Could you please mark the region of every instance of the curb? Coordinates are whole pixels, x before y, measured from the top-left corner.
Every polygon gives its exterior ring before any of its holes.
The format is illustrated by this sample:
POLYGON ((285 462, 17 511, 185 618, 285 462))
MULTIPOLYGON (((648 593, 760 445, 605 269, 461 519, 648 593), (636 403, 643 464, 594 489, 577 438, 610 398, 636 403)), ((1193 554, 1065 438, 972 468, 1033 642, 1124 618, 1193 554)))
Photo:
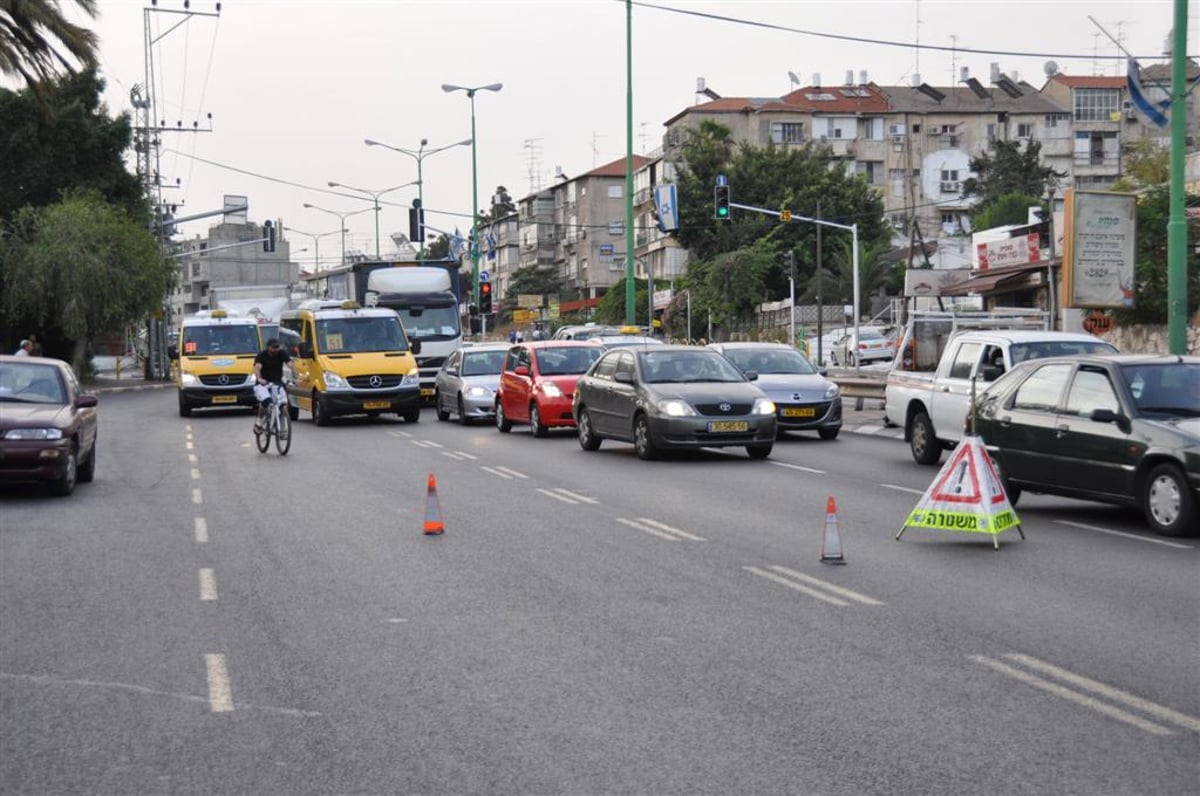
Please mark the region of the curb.
POLYGON ((95 394, 118 393, 159 389, 175 386, 170 382, 136 382, 131 380, 126 384, 107 382, 94 382, 83 385, 84 392, 89 392, 95 394))

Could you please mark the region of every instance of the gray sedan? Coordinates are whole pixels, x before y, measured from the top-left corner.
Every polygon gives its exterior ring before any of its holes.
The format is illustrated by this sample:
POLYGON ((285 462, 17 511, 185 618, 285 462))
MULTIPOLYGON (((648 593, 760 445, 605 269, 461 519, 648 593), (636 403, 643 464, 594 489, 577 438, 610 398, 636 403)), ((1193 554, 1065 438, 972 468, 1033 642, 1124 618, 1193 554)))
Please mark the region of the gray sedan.
POLYGON ((577 383, 572 404, 581 448, 595 452, 604 438, 632 442, 640 459, 654 459, 663 450, 744 446, 752 459, 769 457, 777 431, 775 403, 727 359, 709 348, 667 344, 641 348, 615 348, 605 353, 577 383))
POLYGON ((723 354, 745 373, 754 372, 758 377, 754 383, 776 403, 778 429, 780 433, 787 431, 817 431, 821 439, 832 440, 838 436, 842 423, 842 401, 840 387, 829 380, 802 355, 787 345, 779 343, 747 342, 711 343, 709 347, 723 354))
POLYGON ((490 420, 495 417, 495 397, 505 356, 509 347, 507 343, 496 343, 463 347, 452 353, 446 360, 436 376, 434 403, 439 421, 449 420, 451 413, 457 414, 460 422, 465 426, 475 419, 490 420))

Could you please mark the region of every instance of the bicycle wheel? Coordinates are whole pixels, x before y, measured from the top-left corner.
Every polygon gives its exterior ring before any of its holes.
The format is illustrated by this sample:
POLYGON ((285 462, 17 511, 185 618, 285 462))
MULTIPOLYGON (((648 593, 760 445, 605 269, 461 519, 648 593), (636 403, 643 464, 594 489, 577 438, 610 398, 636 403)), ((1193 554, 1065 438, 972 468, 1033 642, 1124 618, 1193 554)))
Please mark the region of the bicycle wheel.
POLYGON ((256 446, 261 453, 266 453, 270 446, 271 434, 271 425, 268 419, 259 433, 255 435, 256 446))
POLYGON ((291 423, 286 405, 280 405, 276 407, 276 413, 277 425, 275 433, 275 441, 277 452, 281 455, 287 455, 290 449, 291 439, 291 423))

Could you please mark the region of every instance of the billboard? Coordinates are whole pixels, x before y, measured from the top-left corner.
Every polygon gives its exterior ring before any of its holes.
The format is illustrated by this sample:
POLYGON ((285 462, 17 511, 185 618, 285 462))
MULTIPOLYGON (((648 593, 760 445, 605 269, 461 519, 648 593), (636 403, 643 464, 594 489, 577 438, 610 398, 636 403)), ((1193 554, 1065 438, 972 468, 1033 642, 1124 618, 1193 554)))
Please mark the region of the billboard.
POLYGON ((1065 195, 1066 209, 1063 264, 1063 305, 1067 307, 1101 309, 1133 306, 1136 233, 1136 197, 1131 194, 1069 190, 1065 195))

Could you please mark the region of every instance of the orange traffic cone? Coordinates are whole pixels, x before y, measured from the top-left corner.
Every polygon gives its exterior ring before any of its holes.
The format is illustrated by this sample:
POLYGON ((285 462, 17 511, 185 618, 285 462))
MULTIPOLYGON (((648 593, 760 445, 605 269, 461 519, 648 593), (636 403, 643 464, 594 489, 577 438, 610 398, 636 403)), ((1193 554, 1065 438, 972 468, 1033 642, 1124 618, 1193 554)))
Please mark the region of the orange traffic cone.
POLYGON ((836 513, 836 505, 834 497, 830 496, 827 501, 824 536, 820 556, 821 563, 838 564, 845 564, 840 538, 836 513))
POLYGON ((434 535, 444 533, 444 528, 437 493, 436 480, 434 474, 430 473, 428 478, 424 530, 425 535, 434 535))

